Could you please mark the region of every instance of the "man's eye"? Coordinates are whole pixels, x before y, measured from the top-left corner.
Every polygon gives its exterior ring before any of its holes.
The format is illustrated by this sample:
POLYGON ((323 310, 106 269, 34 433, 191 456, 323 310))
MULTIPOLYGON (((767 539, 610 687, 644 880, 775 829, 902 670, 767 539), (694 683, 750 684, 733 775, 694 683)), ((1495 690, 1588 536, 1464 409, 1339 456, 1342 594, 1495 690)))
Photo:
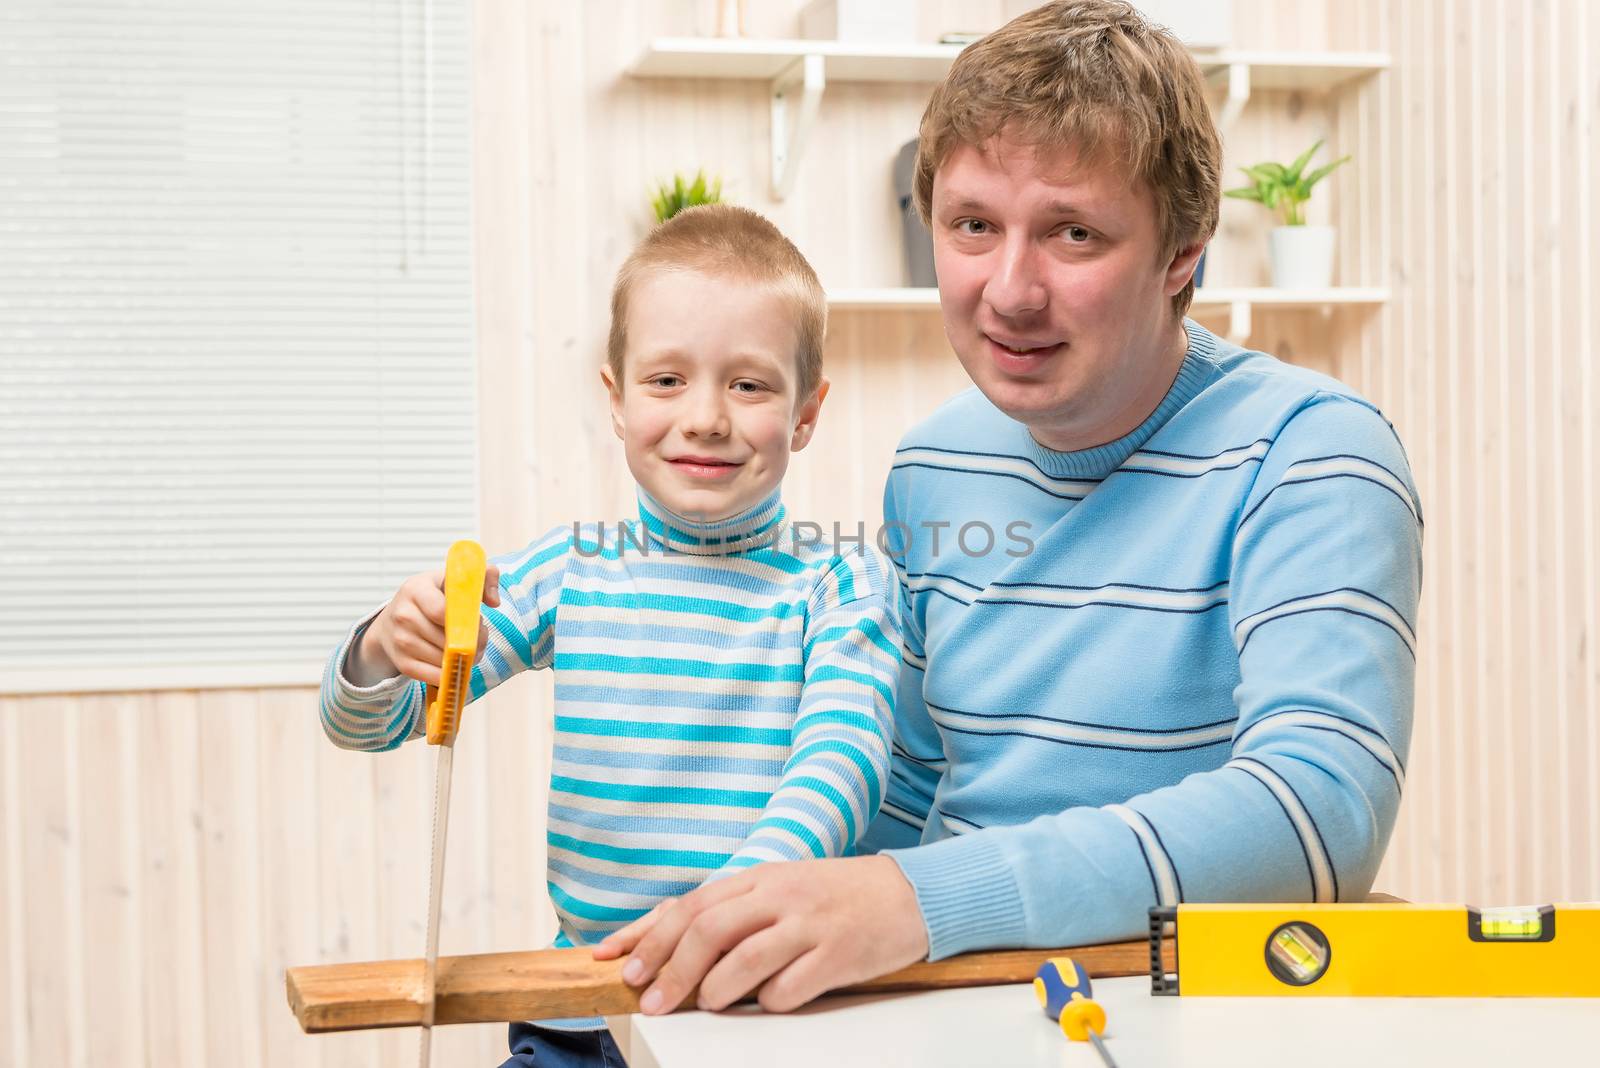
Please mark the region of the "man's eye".
POLYGON ((1069 226, 1063 231, 1070 243, 1084 243, 1091 239, 1092 235, 1086 228, 1079 226, 1069 226))
POLYGON ((977 219, 961 219, 955 225, 955 229, 962 233, 974 235, 986 233, 990 230, 987 223, 977 219))

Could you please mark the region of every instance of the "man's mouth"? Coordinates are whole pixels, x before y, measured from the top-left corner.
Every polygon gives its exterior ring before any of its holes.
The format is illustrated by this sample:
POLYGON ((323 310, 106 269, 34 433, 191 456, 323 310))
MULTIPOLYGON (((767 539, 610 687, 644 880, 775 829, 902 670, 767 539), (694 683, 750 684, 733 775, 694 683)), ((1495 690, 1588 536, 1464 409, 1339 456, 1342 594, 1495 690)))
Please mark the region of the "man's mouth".
POLYGON ((1003 338, 985 334, 994 362, 1003 373, 1018 374, 1028 374, 1038 369, 1065 346, 1064 342, 1003 338))
POLYGON ((1053 350, 1059 346, 1059 342, 1014 341, 989 335, 984 335, 995 345, 1015 355, 1026 355, 1041 354, 1047 351, 1053 350))

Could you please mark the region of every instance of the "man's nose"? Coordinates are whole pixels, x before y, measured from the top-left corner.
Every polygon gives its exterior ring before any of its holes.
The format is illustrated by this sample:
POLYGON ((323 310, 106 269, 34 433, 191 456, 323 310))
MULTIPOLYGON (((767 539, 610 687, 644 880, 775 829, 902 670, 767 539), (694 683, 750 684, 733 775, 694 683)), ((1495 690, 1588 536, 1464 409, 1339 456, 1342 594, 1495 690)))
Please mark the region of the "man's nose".
POLYGON ((992 272, 984 289, 984 299, 999 316, 1012 317, 1042 310, 1048 302, 1048 294, 1037 260, 1040 251, 1022 234, 1010 238, 996 251, 992 272))
POLYGON ((687 400, 682 427, 686 436, 701 438, 715 438, 726 437, 730 431, 729 419, 724 391, 720 387, 709 385, 692 390, 687 400))

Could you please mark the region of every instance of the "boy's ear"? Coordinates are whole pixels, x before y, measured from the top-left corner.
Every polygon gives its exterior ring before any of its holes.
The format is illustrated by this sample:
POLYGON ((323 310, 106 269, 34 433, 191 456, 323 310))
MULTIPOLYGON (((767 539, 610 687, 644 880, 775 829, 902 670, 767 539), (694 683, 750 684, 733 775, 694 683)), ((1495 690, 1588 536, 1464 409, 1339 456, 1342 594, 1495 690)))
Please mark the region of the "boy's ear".
POLYGON ((1202 241, 1193 245, 1176 250, 1171 261, 1166 268, 1164 282, 1164 291, 1167 297, 1175 296, 1190 280, 1200 257, 1206 246, 1206 242, 1202 241))
POLYGON ((608 363, 600 368, 600 378, 607 391, 610 414, 614 431, 619 440, 625 440, 624 433, 624 422, 622 416, 622 392, 608 363))
POLYGON ((791 442, 791 452, 798 452, 804 449, 813 436, 823 403, 829 391, 830 383, 826 377, 822 377, 811 397, 801 404, 796 415, 796 423, 791 442))

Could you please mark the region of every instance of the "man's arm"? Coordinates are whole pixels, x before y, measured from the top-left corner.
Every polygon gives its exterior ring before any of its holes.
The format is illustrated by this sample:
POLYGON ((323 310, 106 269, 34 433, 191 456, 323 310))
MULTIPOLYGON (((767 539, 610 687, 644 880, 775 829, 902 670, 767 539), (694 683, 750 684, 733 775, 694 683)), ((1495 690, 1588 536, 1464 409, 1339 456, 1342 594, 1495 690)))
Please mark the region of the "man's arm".
POLYGON ((930 936, 930 958, 998 945, 1071 945, 1137 937, 1147 928, 1147 908, 1182 901, 1361 900, 1371 886, 1396 817, 1411 731, 1422 522, 1403 453, 1386 423, 1374 411, 1348 398, 1322 395, 1288 422, 1269 453, 1237 522, 1231 564, 1229 619, 1241 672, 1231 759, 1222 767, 1111 806, 1076 808, 891 854, 915 889, 930 936))

